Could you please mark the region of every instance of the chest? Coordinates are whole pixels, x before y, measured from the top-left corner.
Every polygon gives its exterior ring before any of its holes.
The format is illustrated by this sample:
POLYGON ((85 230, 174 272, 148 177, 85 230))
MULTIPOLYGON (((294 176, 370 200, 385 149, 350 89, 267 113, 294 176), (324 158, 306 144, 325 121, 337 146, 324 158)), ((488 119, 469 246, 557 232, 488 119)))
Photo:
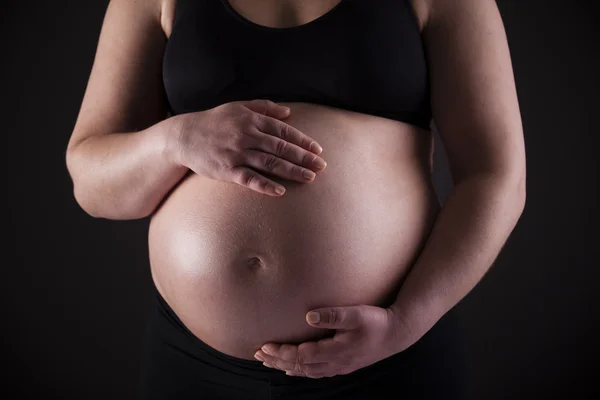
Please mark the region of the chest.
POLYGON ((174 21, 163 59, 163 76, 167 95, 172 111, 181 112, 204 109, 246 97, 268 97, 275 101, 310 101, 326 103, 376 109, 383 114, 397 110, 411 111, 422 107, 428 96, 427 67, 417 21, 405 1, 379 0, 375 1, 345 0, 320 17, 311 20, 307 23, 289 28, 270 28, 251 21, 222 0, 201 1, 177 0, 174 21))

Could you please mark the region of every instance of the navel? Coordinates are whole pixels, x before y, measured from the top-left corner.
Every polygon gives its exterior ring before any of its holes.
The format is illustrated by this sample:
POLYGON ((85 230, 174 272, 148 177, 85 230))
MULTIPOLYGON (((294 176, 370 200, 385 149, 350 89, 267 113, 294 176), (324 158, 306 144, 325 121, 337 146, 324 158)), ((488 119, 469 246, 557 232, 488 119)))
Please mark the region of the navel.
POLYGON ((252 257, 247 260, 247 265, 249 269, 253 270, 258 269, 264 267, 264 264, 262 260, 258 257, 252 257))

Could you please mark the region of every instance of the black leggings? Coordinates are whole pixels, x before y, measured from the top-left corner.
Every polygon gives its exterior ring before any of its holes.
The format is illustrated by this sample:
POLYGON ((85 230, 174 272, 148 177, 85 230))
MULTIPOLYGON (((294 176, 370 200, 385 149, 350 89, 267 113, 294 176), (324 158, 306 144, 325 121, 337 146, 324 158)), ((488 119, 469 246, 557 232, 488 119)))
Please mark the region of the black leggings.
POLYGON ((260 361, 241 359, 222 353, 206 344, 190 332, 154 287, 156 298, 147 322, 142 350, 140 392, 142 400, 224 399, 257 400, 281 399, 292 400, 308 399, 312 400, 395 399, 407 400, 416 399, 450 399, 463 400, 467 398, 465 391, 467 370, 458 327, 451 314, 447 314, 415 344, 406 350, 376 363, 348 374, 317 379, 287 375, 282 371, 264 367, 260 361))

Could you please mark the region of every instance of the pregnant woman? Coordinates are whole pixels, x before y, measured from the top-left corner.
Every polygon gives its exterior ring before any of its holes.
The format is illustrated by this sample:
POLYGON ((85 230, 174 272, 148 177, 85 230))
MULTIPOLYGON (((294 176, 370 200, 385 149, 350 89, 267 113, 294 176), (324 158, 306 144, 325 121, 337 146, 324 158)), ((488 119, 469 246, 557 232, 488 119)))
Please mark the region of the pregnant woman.
POLYGON ((444 316, 477 284, 495 259, 521 215, 525 200, 525 157, 521 122, 506 35, 494 0, 111 0, 108 4, 90 77, 65 157, 78 204, 92 217, 125 220, 149 217, 149 257, 156 298, 142 345, 141 390, 143 399, 441 399, 465 398, 459 336, 444 316), (455 188, 442 208, 432 185, 432 118, 447 150, 455 188), (319 323, 308 315, 315 310, 319 323))

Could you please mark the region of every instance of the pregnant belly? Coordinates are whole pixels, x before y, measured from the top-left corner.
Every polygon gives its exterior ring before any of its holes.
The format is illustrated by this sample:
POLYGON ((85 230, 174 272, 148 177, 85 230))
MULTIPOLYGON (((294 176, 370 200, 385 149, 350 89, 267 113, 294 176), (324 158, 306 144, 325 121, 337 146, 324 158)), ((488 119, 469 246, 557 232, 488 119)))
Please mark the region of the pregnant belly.
POLYGON ((158 290, 193 334, 217 350, 236 357, 253 360, 253 353, 266 342, 298 343, 319 338, 332 332, 308 326, 304 316, 311 308, 363 304, 386 306, 391 303, 427 237, 439 209, 439 204, 430 181, 431 133, 399 122, 333 108, 303 103, 283 103, 293 110, 286 122, 317 140, 324 149, 322 156, 329 165, 310 183, 300 183, 269 176, 285 186, 287 190, 283 197, 272 197, 255 192, 233 183, 213 180, 191 173, 180 182, 151 217, 149 232, 149 252, 152 277, 158 290))

